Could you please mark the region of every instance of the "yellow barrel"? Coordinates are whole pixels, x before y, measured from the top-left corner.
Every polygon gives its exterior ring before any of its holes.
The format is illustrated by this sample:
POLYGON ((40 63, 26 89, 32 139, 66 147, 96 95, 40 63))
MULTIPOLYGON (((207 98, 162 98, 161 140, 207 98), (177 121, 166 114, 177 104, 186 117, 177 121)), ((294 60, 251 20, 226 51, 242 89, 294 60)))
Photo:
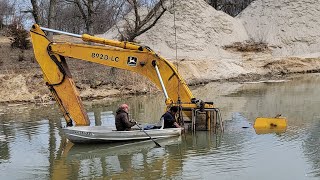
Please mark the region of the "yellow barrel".
POLYGON ((263 117, 257 117, 254 124, 254 128, 256 132, 256 134, 262 134, 277 133, 282 133, 286 131, 287 125, 287 119, 284 117, 267 118, 263 117))
POLYGON ((287 127, 287 119, 285 117, 271 118, 258 117, 255 121, 254 126, 255 130, 257 128, 261 129, 262 128, 266 129, 265 128, 269 129, 267 128, 278 128, 282 129, 287 127))

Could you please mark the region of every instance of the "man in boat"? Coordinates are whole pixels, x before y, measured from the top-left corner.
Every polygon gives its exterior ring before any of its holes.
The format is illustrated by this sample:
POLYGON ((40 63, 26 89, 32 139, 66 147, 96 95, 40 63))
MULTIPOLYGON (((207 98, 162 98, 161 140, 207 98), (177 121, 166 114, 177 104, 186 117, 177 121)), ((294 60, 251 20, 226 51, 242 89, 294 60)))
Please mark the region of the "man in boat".
POLYGON ((165 119, 164 120, 164 128, 181 128, 177 122, 176 123, 176 118, 175 118, 178 111, 178 106, 173 106, 164 114, 163 114, 161 118, 165 119))
POLYGON ((130 122, 128 113, 129 111, 129 106, 126 104, 122 104, 122 106, 121 104, 116 112, 115 123, 115 124, 117 131, 130 131, 132 126, 133 126, 137 123, 135 121, 131 121, 130 122))

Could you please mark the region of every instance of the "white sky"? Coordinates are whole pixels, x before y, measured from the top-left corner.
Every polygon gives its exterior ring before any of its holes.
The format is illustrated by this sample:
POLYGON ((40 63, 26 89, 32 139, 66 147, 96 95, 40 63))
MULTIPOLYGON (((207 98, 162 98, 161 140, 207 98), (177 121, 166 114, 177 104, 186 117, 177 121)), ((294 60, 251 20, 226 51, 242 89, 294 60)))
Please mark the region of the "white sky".
MULTIPOLYGON (((18 14, 23 14, 24 16, 23 22, 24 26, 27 30, 29 30, 34 22, 33 18, 31 13, 26 14, 21 11, 24 11, 32 9, 31 2, 30 0, 1 0, 3 1, 7 1, 11 4, 14 4, 15 8, 15 14, 20 15, 18 14)), ((7 20, 8 24, 12 18, 8 17, 8 19, 5 19, 4 22, 5 24, 7 20)))

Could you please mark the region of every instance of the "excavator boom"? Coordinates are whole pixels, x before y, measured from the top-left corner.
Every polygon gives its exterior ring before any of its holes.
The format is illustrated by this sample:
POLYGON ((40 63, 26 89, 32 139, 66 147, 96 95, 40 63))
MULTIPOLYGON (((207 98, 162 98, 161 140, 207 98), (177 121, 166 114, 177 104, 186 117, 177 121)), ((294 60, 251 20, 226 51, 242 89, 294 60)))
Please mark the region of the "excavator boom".
POLYGON ((77 35, 69 33, 64 34, 75 36, 91 44, 80 44, 64 42, 51 42, 46 36, 43 30, 63 33, 63 32, 40 27, 36 23, 30 31, 35 57, 43 72, 46 83, 60 107, 69 127, 74 122, 78 125, 89 125, 88 117, 85 111, 77 90, 64 57, 68 57, 100 64, 111 67, 132 71, 146 77, 152 81, 158 88, 162 90, 165 96, 167 106, 177 105, 181 106, 186 115, 191 118, 191 109, 200 109, 213 108, 213 103, 206 103, 196 100, 192 94, 188 86, 178 72, 174 65, 158 55, 148 47, 138 45, 133 43, 116 41, 96 37, 85 34, 81 35, 77 35))

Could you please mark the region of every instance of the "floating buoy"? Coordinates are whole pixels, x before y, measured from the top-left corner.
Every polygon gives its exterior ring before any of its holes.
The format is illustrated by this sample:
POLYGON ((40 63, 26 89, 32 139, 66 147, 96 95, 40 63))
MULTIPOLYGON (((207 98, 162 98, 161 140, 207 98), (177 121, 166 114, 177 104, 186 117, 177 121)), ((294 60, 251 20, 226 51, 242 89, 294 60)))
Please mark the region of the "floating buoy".
POLYGON ((254 125, 254 128, 257 134, 275 133, 282 133, 286 131, 287 125, 287 120, 285 117, 281 117, 281 115, 273 118, 260 117, 256 118, 254 125))
POLYGON ((287 127, 287 119, 285 117, 271 118, 258 117, 258 119, 257 117, 254 124, 254 128, 283 128, 287 127))

